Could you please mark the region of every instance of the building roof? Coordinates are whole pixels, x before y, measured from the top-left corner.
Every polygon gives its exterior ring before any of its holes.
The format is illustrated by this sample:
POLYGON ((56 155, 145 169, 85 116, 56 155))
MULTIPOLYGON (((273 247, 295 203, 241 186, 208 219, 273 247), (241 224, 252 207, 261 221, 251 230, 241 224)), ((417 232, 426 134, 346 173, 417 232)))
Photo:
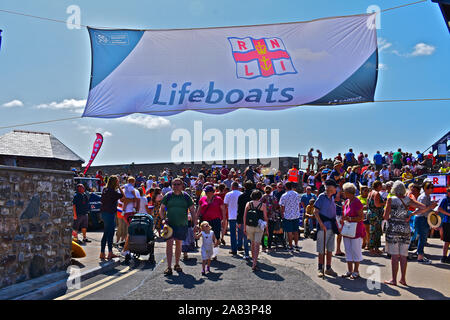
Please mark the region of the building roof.
POLYGON ((6 134, 0 137, 0 155, 14 156, 33 157, 56 159, 71 161, 79 161, 84 163, 85 161, 71 150, 55 137, 49 133, 41 132, 24 131, 20 130, 14 130, 14 131, 6 134))

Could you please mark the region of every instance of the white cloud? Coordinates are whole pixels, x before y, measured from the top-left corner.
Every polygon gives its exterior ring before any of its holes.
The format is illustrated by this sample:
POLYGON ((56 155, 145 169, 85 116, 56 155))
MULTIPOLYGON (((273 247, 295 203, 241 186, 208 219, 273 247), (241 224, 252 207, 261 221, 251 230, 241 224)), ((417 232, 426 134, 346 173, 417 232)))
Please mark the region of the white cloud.
POLYGON ((423 43, 419 43, 415 45, 414 50, 410 55, 411 56, 417 56, 432 55, 434 52, 436 48, 434 46, 423 43))
POLYGON ((96 128, 92 126, 86 125, 82 125, 75 122, 77 121, 72 121, 73 124, 76 125, 76 129, 81 132, 81 133, 86 134, 94 135, 95 133, 99 133, 103 135, 104 138, 113 136, 113 134, 111 132, 106 130, 102 128, 96 128))
POLYGON ((65 99, 61 102, 53 102, 46 104, 42 104, 35 106, 36 108, 41 109, 49 109, 60 110, 67 109, 73 112, 79 113, 83 113, 84 108, 87 100, 65 99))
POLYGON ((113 136, 113 134, 112 133, 101 128, 98 128, 94 131, 100 133, 104 138, 113 136))
POLYGON ((423 43, 419 43, 415 45, 414 50, 410 53, 403 54, 401 53, 397 50, 392 50, 391 53, 401 57, 413 57, 431 55, 433 54, 436 48, 434 46, 423 43))
POLYGON ((385 39, 380 37, 378 40, 378 49, 380 52, 392 46, 392 43, 389 42, 385 39))
POLYGON ((171 126, 171 122, 167 119, 163 117, 152 116, 146 115, 131 115, 117 119, 120 121, 126 123, 140 126, 149 129, 157 129, 171 126))
POLYGON ((18 100, 12 100, 12 101, 5 103, 1 106, 9 108, 18 107, 23 107, 24 105, 22 101, 18 100))

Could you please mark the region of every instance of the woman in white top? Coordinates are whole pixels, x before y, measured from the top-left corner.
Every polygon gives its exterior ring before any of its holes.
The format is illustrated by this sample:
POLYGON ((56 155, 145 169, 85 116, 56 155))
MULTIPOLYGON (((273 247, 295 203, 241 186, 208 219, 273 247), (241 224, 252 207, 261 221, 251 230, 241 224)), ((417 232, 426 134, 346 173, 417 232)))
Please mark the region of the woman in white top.
POLYGON ((139 188, 138 190, 140 195, 139 199, 139 203, 137 209, 136 208, 137 212, 135 213, 146 214, 151 214, 151 211, 148 206, 148 199, 145 197, 144 192, 142 188, 139 188))

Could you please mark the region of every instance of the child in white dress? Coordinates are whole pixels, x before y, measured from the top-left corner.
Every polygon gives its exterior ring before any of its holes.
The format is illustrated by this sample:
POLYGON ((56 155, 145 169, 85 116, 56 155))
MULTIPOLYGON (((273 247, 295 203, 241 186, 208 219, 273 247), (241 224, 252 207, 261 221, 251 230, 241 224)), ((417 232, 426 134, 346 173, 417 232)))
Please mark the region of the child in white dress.
POLYGON ((207 272, 210 272, 210 267, 211 259, 213 255, 214 244, 216 240, 213 232, 211 232, 211 228, 208 222, 204 221, 200 224, 201 232, 197 233, 195 238, 198 239, 202 238, 202 245, 201 249, 202 259, 202 275, 205 275, 205 266, 207 263, 207 272))

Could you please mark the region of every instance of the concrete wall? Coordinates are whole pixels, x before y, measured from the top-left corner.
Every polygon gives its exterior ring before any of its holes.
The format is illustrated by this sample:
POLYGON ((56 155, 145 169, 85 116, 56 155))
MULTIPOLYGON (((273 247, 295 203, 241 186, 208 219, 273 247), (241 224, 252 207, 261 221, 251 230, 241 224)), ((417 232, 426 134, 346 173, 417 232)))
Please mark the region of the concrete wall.
POLYGON ((47 274, 67 269, 70 264, 71 256, 71 236, 73 220, 72 203, 73 193, 73 174, 69 171, 61 171, 41 169, 0 166, 0 288, 47 274))

